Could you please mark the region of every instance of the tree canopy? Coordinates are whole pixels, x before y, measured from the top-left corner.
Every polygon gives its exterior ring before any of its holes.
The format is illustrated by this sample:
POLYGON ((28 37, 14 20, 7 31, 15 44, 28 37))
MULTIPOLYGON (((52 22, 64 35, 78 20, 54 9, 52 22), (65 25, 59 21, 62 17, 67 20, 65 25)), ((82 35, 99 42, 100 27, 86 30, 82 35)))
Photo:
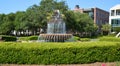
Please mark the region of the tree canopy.
POLYGON ((70 31, 75 33, 76 32, 82 33, 83 32, 94 32, 96 29, 96 27, 93 21, 89 16, 88 14, 84 13, 77 12, 69 11, 68 12, 67 11, 65 15, 66 19, 65 19, 67 26, 68 30, 70 30, 70 31))
POLYGON ((25 11, 19 11, 15 13, 5 14, 0 14, 0 34, 5 34, 10 35, 12 31, 13 32, 15 31, 17 32, 16 35, 20 35, 24 33, 29 32, 31 36, 32 35, 40 34, 40 29, 43 29, 45 32, 47 28, 47 22, 49 18, 53 13, 54 10, 60 10, 60 12, 64 15, 64 19, 66 23, 67 29, 67 31, 80 32, 93 32, 94 27, 93 20, 87 15, 89 14, 84 14, 84 13, 82 14, 78 12, 75 13, 75 12, 69 10, 68 6, 64 0, 59 1, 55 0, 41 0, 40 4, 39 5, 35 5, 31 6, 25 11))

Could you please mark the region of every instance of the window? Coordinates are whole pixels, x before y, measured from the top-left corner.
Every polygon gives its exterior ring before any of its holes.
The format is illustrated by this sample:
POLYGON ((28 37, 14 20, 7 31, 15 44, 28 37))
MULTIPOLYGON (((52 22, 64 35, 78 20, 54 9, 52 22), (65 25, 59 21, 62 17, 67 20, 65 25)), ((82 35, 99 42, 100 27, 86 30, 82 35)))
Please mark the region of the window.
POLYGON ((120 19, 113 19, 112 18, 111 23, 113 27, 118 26, 120 26, 120 19))
POLYGON ((116 15, 120 15, 120 9, 118 10, 116 10, 116 15))
POLYGON ((114 16, 115 11, 113 10, 111 10, 111 16, 114 16))

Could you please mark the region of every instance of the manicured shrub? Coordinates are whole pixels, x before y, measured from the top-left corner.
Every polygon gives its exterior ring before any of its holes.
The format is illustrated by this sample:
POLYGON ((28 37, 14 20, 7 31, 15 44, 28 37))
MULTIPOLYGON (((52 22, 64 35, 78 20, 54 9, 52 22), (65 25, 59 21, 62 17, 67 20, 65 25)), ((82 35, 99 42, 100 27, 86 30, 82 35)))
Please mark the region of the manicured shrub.
POLYGON ((38 40, 38 36, 31 36, 27 38, 29 39, 27 40, 38 40))
POLYGON ((120 43, 114 42, 77 42, 61 43, 43 43, 24 43, 8 42, 1 42, 0 45, 0 64, 76 64, 85 63, 102 62, 111 62, 120 61, 120 43))
POLYGON ((74 41, 82 41, 82 42, 86 41, 90 41, 90 38, 82 38, 75 36, 74 37, 74 41))
POLYGON ((18 40, 21 41, 28 41, 28 37, 18 37, 18 40))
POLYGON ((109 37, 114 37, 118 34, 112 33, 107 36, 109 37))
POLYGON ((90 41, 90 38, 80 38, 80 41, 84 42, 85 41, 90 41))
POLYGON ((18 39, 14 36, 10 36, 2 35, 0 36, 3 41, 16 41, 18 39))
POLYGON ((38 40, 38 36, 30 36, 26 37, 19 37, 19 39, 17 40, 24 41, 34 40, 38 40))
POLYGON ((120 42, 120 38, 112 37, 107 37, 109 36, 105 37, 100 37, 99 40, 101 41, 105 41, 116 42, 120 42))
POLYGON ((77 36, 73 36, 74 41, 79 41, 80 39, 81 38, 77 36))

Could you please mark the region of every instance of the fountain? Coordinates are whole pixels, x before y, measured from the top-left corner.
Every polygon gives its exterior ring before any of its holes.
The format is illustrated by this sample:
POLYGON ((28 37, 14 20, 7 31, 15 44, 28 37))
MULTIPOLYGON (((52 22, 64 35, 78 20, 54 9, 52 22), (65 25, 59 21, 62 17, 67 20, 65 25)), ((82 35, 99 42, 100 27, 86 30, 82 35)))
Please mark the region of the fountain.
POLYGON ((64 22, 60 13, 59 10, 55 10, 53 15, 52 16, 50 20, 47 24, 47 33, 45 34, 40 34, 38 40, 41 41, 42 40, 48 42, 64 42, 71 38, 72 38, 72 34, 66 34, 66 31, 65 22, 64 22))

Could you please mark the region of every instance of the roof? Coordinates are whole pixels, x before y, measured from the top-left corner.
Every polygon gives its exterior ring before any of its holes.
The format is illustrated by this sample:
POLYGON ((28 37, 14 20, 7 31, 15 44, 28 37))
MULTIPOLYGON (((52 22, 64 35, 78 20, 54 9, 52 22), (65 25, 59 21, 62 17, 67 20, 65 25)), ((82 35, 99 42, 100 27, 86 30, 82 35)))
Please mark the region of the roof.
POLYGON ((117 5, 116 5, 109 9, 111 10, 120 9, 120 4, 119 4, 117 5))

